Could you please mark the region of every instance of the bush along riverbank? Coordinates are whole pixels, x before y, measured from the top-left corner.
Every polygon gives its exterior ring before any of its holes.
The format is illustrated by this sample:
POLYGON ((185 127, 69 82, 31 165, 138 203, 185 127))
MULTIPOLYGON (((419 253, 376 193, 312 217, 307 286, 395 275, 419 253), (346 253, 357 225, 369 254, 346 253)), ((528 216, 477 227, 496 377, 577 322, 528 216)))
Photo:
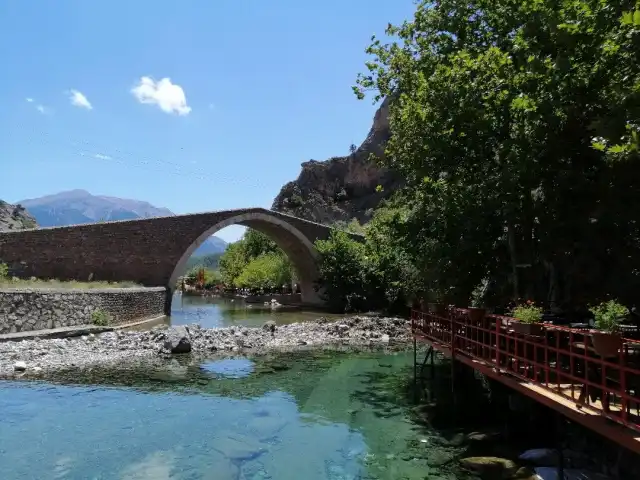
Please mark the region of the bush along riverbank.
POLYGON ((44 376, 47 371, 72 367, 80 368, 110 364, 122 364, 138 361, 151 361, 173 355, 191 353, 206 356, 222 351, 235 352, 308 347, 324 347, 333 345, 372 346, 376 345, 406 347, 411 339, 408 321, 404 319, 361 314, 330 323, 321 318, 317 321, 278 326, 272 321, 265 323, 262 328, 232 327, 227 328, 203 329, 199 325, 179 326, 140 332, 109 332, 97 335, 89 335, 74 339, 37 339, 0 343, 0 376, 6 377, 21 376, 44 376))

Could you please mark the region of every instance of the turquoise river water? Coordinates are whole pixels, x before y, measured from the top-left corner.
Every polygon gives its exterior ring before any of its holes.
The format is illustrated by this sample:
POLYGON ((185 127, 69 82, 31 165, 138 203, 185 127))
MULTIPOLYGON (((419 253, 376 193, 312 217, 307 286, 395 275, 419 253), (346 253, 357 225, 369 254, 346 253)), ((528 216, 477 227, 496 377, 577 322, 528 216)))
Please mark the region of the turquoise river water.
MULTIPOLYGON (((189 479, 234 480, 459 479, 466 478, 453 461, 460 452, 441 439, 435 431, 413 419, 410 401, 412 353, 350 353, 325 350, 312 352, 274 353, 260 357, 214 358, 195 365, 186 358, 173 358, 161 367, 130 367, 117 370, 66 371, 47 382, 10 381, 0 382, 0 476, 3 480, 92 479, 189 479)), ((182 305, 176 323, 184 323, 185 317, 198 317, 204 326, 225 324, 224 318, 204 315, 207 310, 220 312, 210 305, 182 305)), ((257 320, 234 314, 233 322, 251 324, 257 320)))

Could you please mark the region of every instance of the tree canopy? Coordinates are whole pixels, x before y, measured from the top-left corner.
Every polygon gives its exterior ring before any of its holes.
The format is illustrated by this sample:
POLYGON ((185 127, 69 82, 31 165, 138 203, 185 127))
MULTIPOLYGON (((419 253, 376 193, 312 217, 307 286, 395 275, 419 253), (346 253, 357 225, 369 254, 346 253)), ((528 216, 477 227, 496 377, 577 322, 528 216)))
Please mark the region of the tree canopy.
POLYGON ((266 235, 256 230, 247 229, 242 239, 229 245, 219 261, 220 271, 223 281, 226 285, 236 287, 259 288, 270 289, 280 287, 284 284, 290 284, 295 277, 294 270, 289 260, 277 244, 266 235))
POLYGON ((379 268, 375 275, 391 293, 393 284, 419 295, 463 304, 480 285, 485 285, 484 300, 493 303, 525 297, 553 305, 585 303, 614 295, 631 302, 640 284, 640 233, 638 226, 640 97, 640 9, 635 1, 575 0, 444 0, 419 2, 413 20, 387 27, 388 43, 375 38, 367 51, 371 57, 353 90, 360 98, 370 95, 376 101, 388 96, 391 134, 383 163, 405 175, 407 184, 367 228, 367 250, 379 268))

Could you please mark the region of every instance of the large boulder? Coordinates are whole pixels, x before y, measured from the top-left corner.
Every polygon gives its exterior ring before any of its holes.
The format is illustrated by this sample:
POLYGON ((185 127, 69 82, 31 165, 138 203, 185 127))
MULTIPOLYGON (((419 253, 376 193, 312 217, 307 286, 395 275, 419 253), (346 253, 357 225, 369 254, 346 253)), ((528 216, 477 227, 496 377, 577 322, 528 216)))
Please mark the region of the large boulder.
POLYGON ((173 354, 189 353, 192 349, 191 336, 187 327, 185 326, 177 326, 169 329, 165 332, 164 341, 164 349, 173 354))

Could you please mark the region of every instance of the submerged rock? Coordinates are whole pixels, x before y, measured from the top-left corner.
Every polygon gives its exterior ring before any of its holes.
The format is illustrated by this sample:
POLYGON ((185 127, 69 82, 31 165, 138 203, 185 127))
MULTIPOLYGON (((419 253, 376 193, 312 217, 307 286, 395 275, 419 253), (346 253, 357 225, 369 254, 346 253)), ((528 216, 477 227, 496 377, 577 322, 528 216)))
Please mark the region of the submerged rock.
POLYGON ((517 465, 512 460, 496 457, 468 457, 460 460, 461 464, 466 468, 488 478, 504 479, 508 479, 514 475, 518 469, 517 465))

